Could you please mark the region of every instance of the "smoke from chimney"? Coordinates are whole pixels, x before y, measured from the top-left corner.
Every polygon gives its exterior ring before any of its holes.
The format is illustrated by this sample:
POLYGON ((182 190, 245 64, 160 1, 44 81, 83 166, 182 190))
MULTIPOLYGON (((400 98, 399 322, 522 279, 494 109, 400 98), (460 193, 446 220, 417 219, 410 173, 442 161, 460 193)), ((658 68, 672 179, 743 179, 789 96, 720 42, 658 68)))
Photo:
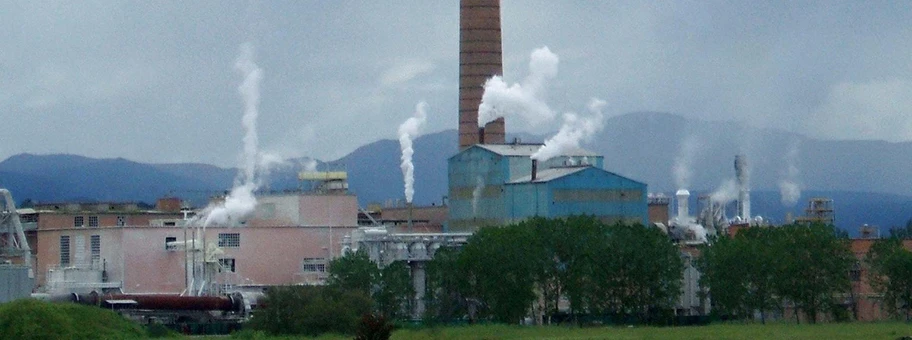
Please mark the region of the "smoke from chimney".
POLYGON ((679 145, 679 150, 675 158, 672 171, 676 186, 680 189, 689 187, 690 185, 692 175, 691 164, 698 147, 698 141, 692 134, 683 139, 679 145))
POLYGON ((401 124, 398 129, 398 134, 401 150, 401 169, 403 173, 404 181, 404 192, 407 203, 412 203, 414 192, 414 166, 412 158, 414 152, 413 147, 413 141, 425 123, 426 119, 426 103, 422 101, 416 105, 416 109, 414 115, 401 124))
POLYGON ((786 169, 782 179, 779 181, 779 185, 782 204, 787 207, 793 207, 798 201, 801 194, 801 190, 799 182, 800 172, 797 164, 799 156, 799 145, 798 141, 794 141, 790 146, 784 160, 787 168, 786 169))
POLYGON ((555 114, 545 102, 542 97, 547 83, 557 75, 558 56, 550 51, 547 46, 532 51, 529 64, 530 73, 521 83, 507 84, 501 76, 493 76, 484 83, 484 92, 478 110, 478 125, 482 126, 498 118, 510 116, 518 116, 525 122, 533 126, 549 121, 554 118, 555 114))
POLYGON ((596 98, 590 100, 588 107, 591 115, 585 116, 572 113, 566 113, 563 115, 564 123, 556 135, 546 140, 543 146, 530 156, 533 160, 546 161, 554 157, 562 155, 573 149, 578 149, 580 141, 589 138, 603 128, 604 115, 602 111, 607 102, 596 98))
POLYGON ((262 71, 255 62, 254 48, 252 44, 246 43, 241 46, 240 55, 235 64, 235 68, 244 78, 238 90, 242 97, 244 104, 244 113, 242 119, 242 123, 245 133, 243 140, 244 145, 242 171, 236 181, 235 185, 223 202, 209 205, 194 219, 194 223, 201 221, 204 227, 215 224, 228 224, 239 221, 253 212, 256 205, 256 199, 253 192, 260 186, 256 178, 260 156, 258 150, 258 138, 256 127, 260 97, 259 85, 262 78, 262 71))

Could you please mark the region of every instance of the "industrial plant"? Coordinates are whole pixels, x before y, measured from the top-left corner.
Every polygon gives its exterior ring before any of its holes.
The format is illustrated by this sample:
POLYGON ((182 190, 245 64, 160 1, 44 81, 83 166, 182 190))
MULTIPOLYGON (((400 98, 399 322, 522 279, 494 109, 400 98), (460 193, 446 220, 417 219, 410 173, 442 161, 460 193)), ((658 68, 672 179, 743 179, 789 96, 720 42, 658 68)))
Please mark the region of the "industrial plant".
MULTIPOLYGON (((503 74, 499 0, 460 0, 458 141, 459 151, 448 159, 447 200, 431 207, 413 206, 406 179, 406 205, 360 207, 356 195, 348 190, 348 175, 344 170, 324 171, 305 169, 298 174, 301 190, 272 192, 257 187, 254 168, 242 169, 238 186, 205 207, 192 207, 178 197, 163 197, 151 210, 129 202, 42 202, 26 209, 17 209, 10 192, 0 188, 0 245, 5 263, 0 263, 0 303, 28 296, 54 301, 68 301, 114 309, 140 322, 201 322, 242 323, 255 311, 266 288, 283 285, 325 285, 331 259, 362 249, 381 267, 400 260, 408 263, 414 291, 411 315, 418 320, 424 314, 425 266, 440 248, 464 246, 477 230, 520 222, 534 217, 557 218, 588 214, 607 224, 624 223, 659 229, 679 246, 686 270, 682 274, 683 289, 675 311, 680 315, 708 315, 711 304, 692 260, 699 255, 698 247, 746 228, 771 226, 771 221, 751 211, 750 162, 746 155, 733 155, 734 193, 696 193, 682 186, 674 193, 649 192, 648 183, 611 171, 611 161, 574 143, 559 144, 557 136, 540 144, 506 139, 509 114, 506 109, 489 122, 479 116, 487 80, 503 74), (540 155, 545 148, 559 148, 553 156, 540 155)), ((399 128, 403 154, 403 176, 410 176, 412 139, 423 122, 424 105, 418 105, 412 129, 399 128)), ((805 214, 787 221, 833 222, 835 214, 831 199, 814 198, 805 214)), ((242 57, 237 65, 247 81, 257 81, 259 74, 256 65, 242 57)))

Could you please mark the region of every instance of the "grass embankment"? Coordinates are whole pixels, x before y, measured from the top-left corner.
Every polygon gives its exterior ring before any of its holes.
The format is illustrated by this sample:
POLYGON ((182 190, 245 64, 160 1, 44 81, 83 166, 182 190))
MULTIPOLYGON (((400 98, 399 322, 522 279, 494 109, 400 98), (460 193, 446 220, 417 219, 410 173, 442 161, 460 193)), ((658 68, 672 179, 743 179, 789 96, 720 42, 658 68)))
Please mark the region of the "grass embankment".
POLYGON ((499 325, 484 325, 480 326, 433 328, 421 330, 400 330, 393 333, 392 339, 616 339, 620 340, 635 339, 816 339, 827 340, 850 339, 895 339, 905 336, 912 336, 912 325, 904 323, 859 323, 800 325, 784 323, 762 325, 758 324, 721 324, 705 326, 677 327, 601 327, 594 328, 555 327, 526 327, 499 325))
MULTIPOLYGON (((393 332, 392 340, 419 339, 549 339, 607 339, 612 340, 655 339, 699 339, 703 340, 722 339, 802 339, 838 340, 877 339, 896 339, 912 335, 912 324, 897 322, 884 322, 882 323, 847 323, 835 324, 799 325, 787 323, 762 324, 719 324, 704 326, 678 327, 596 327, 586 328, 555 326, 541 327, 528 327, 501 325, 483 325, 452 327, 442 327, 413 330, 402 329, 393 332)), ((234 337, 244 339, 319 339, 323 340, 344 339, 351 339, 351 336, 335 335, 325 335, 318 338, 298 337, 268 337, 260 333, 245 331, 243 335, 234 337)))
POLYGON ((0 338, 5 339, 134 339, 147 337, 146 331, 137 323, 130 321, 111 311, 95 307, 78 305, 69 303, 59 303, 55 304, 31 299, 22 299, 0 305, 0 338))

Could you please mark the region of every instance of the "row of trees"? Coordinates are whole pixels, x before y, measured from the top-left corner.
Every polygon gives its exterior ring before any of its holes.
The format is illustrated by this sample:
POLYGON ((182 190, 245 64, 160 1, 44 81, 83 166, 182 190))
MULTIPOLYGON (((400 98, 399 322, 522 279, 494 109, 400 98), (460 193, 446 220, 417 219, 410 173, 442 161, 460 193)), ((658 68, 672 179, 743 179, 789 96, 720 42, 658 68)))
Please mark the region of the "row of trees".
POLYGON ((378 331, 388 335, 390 330, 386 320, 406 318, 409 312, 410 298, 413 294, 408 266, 402 262, 397 262, 381 269, 363 252, 355 252, 332 260, 329 264, 330 270, 326 286, 286 286, 270 288, 263 303, 266 307, 257 311, 249 324, 250 328, 272 334, 304 335, 313 336, 325 333, 349 334, 378 331))
POLYGON ((802 311, 810 322, 814 322, 821 312, 829 312, 837 318, 847 317, 847 310, 841 305, 844 295, 851 291, 849 272, 855 262, 849 246, 849 239, 832 226, 815 224, 811 225, 794 225, 772 228, 747 228, 740 231, 732 238, 723 237, 704 248, 698 266, 703 274, 700 284, 709 289, 714 309, 719 314, 747 317, 758 311, 764 323, 768 311, 781 311, 785 304, 793 305, 796 316, 802 311))
MULTIPOLYGON (((871 248, 866 257, 865 261, 868 267, 869 281, 873 289, 882 294, 882 301, 884 306, 895 315, 903 315, 908 321, 912 312, 912 253, 904 247, 904 240, 908 240, 912 234, 906 234, 905 237, 893 237, 877 241, 871 248)), ((912 221, 907 226, 907 230, 912 228, 912 221)))
POLYGON ((572 313, 623 315, 645 320, 656 313, 669 310, 679 295, 683 265, 678 248, 659 229, 623 224, 607 225, 592 217, 579 216, 562 219, 535 218, 510 226, 481 228, 462 249, 441 249, 428 266, 428 307, 426 319, 446 321, 467 317, 471 320, 483 319, 516 324, 531 312, 540 317, 557 313, 560 297, 566 297, 572 313))

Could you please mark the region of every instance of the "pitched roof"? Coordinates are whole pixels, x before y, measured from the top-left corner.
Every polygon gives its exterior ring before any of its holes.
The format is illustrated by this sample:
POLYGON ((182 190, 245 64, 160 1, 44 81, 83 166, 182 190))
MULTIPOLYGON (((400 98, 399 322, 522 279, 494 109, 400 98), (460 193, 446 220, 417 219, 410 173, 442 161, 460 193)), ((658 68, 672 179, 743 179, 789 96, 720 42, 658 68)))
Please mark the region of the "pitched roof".
MULTIPOLYGON (((479 147, 503 156, 522 156, 526 157, 530 156, 541 148, 544 144, 475 144, 479 147)), ((598 157, 596 153, 581 148, 578 148, 562 153, 562 156, 579 156, 598 157)))
MULTIPOLYGON (((592 166, 580 166, 566 167, 552 168, 539 171, 534 182, 539 183, 547 182, 572 174, 576 173, 591 167, 592 166)), ((528 183, 531 181, 531 174, 516 179, 512 181, 508 182, 508 184, 528 183)))

